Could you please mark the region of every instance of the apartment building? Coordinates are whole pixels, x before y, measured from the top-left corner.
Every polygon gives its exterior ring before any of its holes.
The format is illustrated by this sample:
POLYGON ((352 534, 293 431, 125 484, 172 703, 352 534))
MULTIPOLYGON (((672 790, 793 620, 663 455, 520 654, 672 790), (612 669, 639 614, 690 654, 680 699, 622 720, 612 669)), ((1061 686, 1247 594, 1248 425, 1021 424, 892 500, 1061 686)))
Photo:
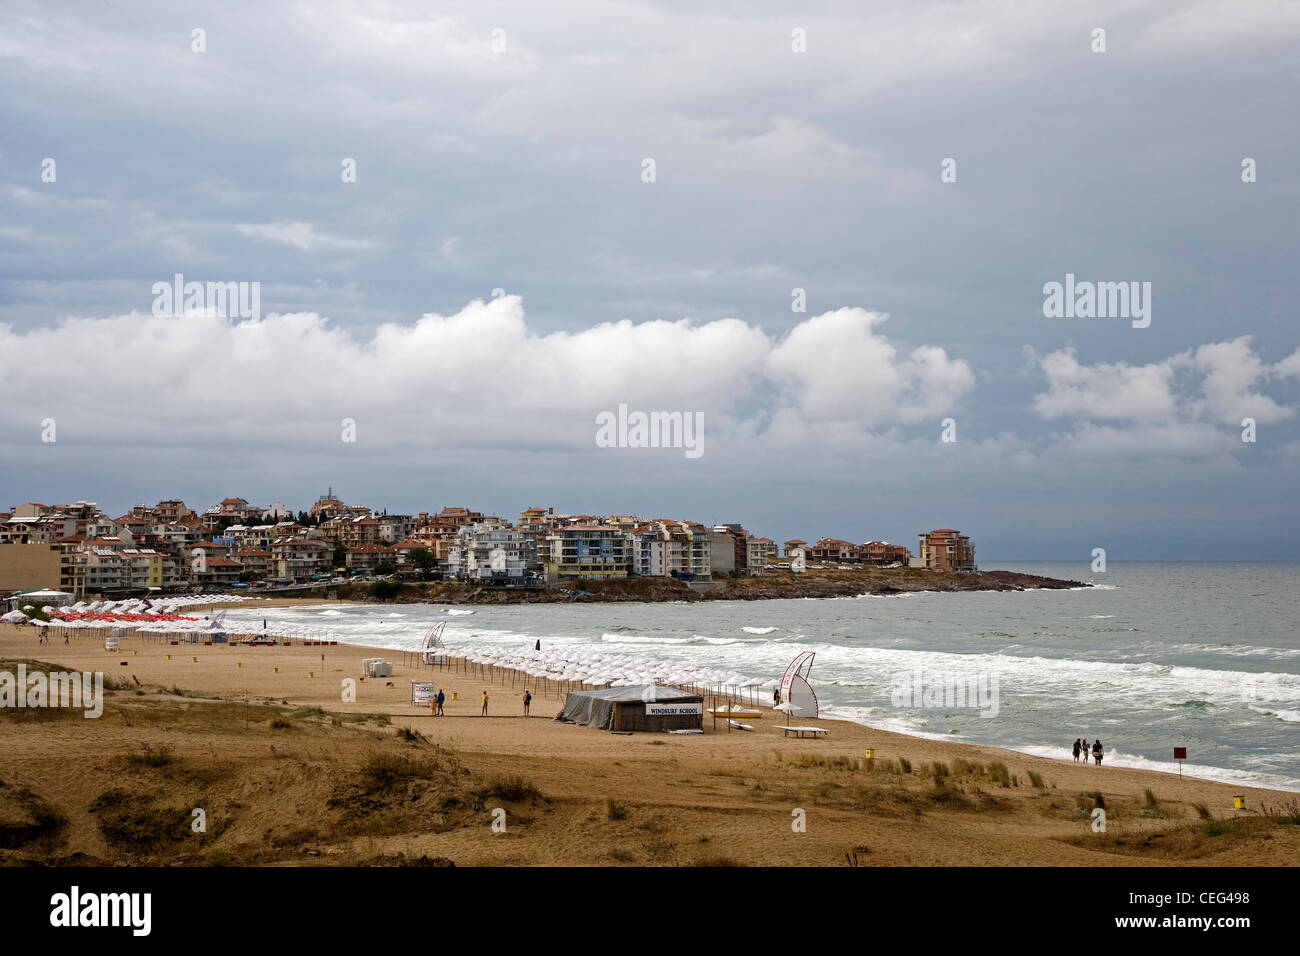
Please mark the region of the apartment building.
POLYGON ((84 556, 79 553, 76 541, 49 543, 0 543, 0 591, 43 589, 56 590, 84 596, 86 589, 86 568, 84 556))
POLYGON ((927 569, 941 571, 975 570, 975 547, 968 537, 953 529, 938 529, 930 532, 919 534, 919 564, 927 569))
POLYGON ((626 577, 631 569, 632 557, 632 539, 615 528, 607 525, 576 524, 555 529, 545 538, 542 565, 547 582, 555 582, 566 579, 606 580, 626 577))
MULTIPOLYGON (((669 576, 689 580, 710 580, 713 573, 711 530, 698 523, 657 519, 638 526, 628 535, 632 548, 633 573, 649 576, 669 576)), ((733 548, 728 537, 724 551, 733 548)))
POLYGON ((396 564, 396 554, 392 548, 376 544, 362 544, 348 550, 345 559, 345 564, 348 569, 374 571, 384 564, 396 564))
POLYGON ((333 545, 321 539, 303 536, 296 536, 272 541, 271 551, 277 577, 298 581, 309 580, 313 574, 328 572, 332 568, 333 545))
POLYGON ((507 581, 523 581, 539 570, 537 538, 499 523, 484 522, 462 528, 457 543, 450 548, 448 555, 448 572, 459 577, 476 581, 502 580, 507 581))

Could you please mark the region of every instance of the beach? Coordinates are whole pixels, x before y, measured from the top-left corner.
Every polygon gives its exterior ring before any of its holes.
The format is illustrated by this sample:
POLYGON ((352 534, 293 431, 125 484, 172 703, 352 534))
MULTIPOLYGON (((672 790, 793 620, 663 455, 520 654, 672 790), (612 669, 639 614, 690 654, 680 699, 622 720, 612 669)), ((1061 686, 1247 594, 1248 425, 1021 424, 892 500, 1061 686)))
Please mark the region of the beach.
POLYGON ((38 646, 36 628, 0 627, 0 660, 48 662, 70 670, 101 671, 125 688, 109 692, 101 719, 0 712, 6 744, 0 759, 0 825, 29 817, 63 818, 26 843, 0 850, 6 858, 69 862, 292 863, 303 865, 424 860, 469 865, 709 864, 770 865, 1287 865, 1300 856, 1300 827, 1283 820, 1297 809, 1296 794, 1135 769, 1074 764, 1063 739, 1060 759, 887 732, 844 721, 797 719, 827 729, 825 739, 787 739, 779 729, 785 718, 765 707, 750 731, 732 730, 706 716, 703 735, 643 734, 624 736, 554 721, 565 691, 503 668, 484 673, 461 661, 442 671, 414 665, 411 656, 354 645, 253 647, 170 643, 129 634, 115 654, 87 636, 38 646), (153 834, 121 806, 151 806, 175 828, 180 814, 202 806, 220 833, 153 834), (410 706, 410 680, 434 680, 448 695, 445 718, 410 706), (379 656, 394 662, 392 678, 357 680, 354 701, 343 701, 343 680, 362 677, 361 659, 379 656), (532 718, 521 716, 524 684, 533 689, 532 718), (1093 831, 1098 802, 1105 804, 1106 832, 1093 831), (491 694, 489 717, 478 716, 483 690, 491 694))

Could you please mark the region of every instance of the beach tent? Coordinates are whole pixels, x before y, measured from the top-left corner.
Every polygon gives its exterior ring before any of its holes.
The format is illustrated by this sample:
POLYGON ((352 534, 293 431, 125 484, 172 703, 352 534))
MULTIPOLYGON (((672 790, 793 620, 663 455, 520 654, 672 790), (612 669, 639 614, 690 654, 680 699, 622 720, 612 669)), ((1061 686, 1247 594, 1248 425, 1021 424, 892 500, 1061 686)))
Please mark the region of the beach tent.
POLYGON ((72 604, 75 600, 75 595, 70 593, 52 590, 37 590, 14 595, 10 598, 11 608, 18 609, 29 604, 36 608, 46 605, 61 606, 72 604))
POLYGON ((563 711, 556 720, 609 730, 659 732, 671 730, 703 728, 703 700, 700 695, 670 687, 648 684, 635 684, 625 686, 567 693, 563 711))

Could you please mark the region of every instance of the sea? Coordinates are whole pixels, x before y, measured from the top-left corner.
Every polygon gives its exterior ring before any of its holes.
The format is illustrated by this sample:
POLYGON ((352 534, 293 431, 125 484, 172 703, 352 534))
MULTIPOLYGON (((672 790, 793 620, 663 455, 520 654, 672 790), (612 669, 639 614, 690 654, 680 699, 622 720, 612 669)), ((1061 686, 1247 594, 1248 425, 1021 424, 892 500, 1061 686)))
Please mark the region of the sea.
MULTIPOLYGON (((927 592, 825 599, 475 606, 364 604, 265 609, 243 604, 229 611, 229 621, 270 619, 322 637, 385 649, 417 649, 429 627, 445 619, 448 648, 527 655, 539 640, 546 652, 613 676, 653 671, 667 674, 726 673, 729 680, 777 680, 799 653, 816 652, 808 676, 824 717, 930 738, 986 744, 1070 762, 1075 738, 1101 739, 1109 765, 1179 772, 1173 749, 1186 747, 1183 774, 1222 781, 1300 791, 1300 563, 1111 562, 1102 574, 1085 563, 980 562, 984 569, 1007 569, 1085 582, 1087 588, 1012 592, 927 592)), ((770 705, 771 690, 753 692, 770 705)))

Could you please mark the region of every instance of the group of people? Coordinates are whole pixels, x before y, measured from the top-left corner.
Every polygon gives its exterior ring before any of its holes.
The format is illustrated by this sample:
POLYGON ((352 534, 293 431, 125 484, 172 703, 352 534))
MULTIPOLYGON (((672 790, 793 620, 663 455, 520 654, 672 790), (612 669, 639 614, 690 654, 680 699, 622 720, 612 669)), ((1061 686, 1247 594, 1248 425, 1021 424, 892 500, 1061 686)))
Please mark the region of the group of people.
MULTIPOLYGON (((435 697, 431 699, 430 705, 433 716, 445 716, 444 706, 445 696, 444 691, 440 689, 435 697)), ((530 716, 530 708, 533 697, 530 691, 526 689, 522 698, 524 717, 530 716)), ((481 716, 487 716, 490 699, 489 692, 485 689, 482 693, 481 704, 481 716)))
POLYGON ((440 689, 434 698, 430 698, 430 704, 432 716, 445 716, 444 707, 445 693, 440 689))
POLYGON ((1090 747, 1086 738, 1074 740, 1073 753, 1074 761, 1078 763, 1082 755, 1082 760, 1086 765, 1090 751, 1096 766, 1100 766, 1104 755, 1104 750, 1101 740, 1096 740, 1090 747))

